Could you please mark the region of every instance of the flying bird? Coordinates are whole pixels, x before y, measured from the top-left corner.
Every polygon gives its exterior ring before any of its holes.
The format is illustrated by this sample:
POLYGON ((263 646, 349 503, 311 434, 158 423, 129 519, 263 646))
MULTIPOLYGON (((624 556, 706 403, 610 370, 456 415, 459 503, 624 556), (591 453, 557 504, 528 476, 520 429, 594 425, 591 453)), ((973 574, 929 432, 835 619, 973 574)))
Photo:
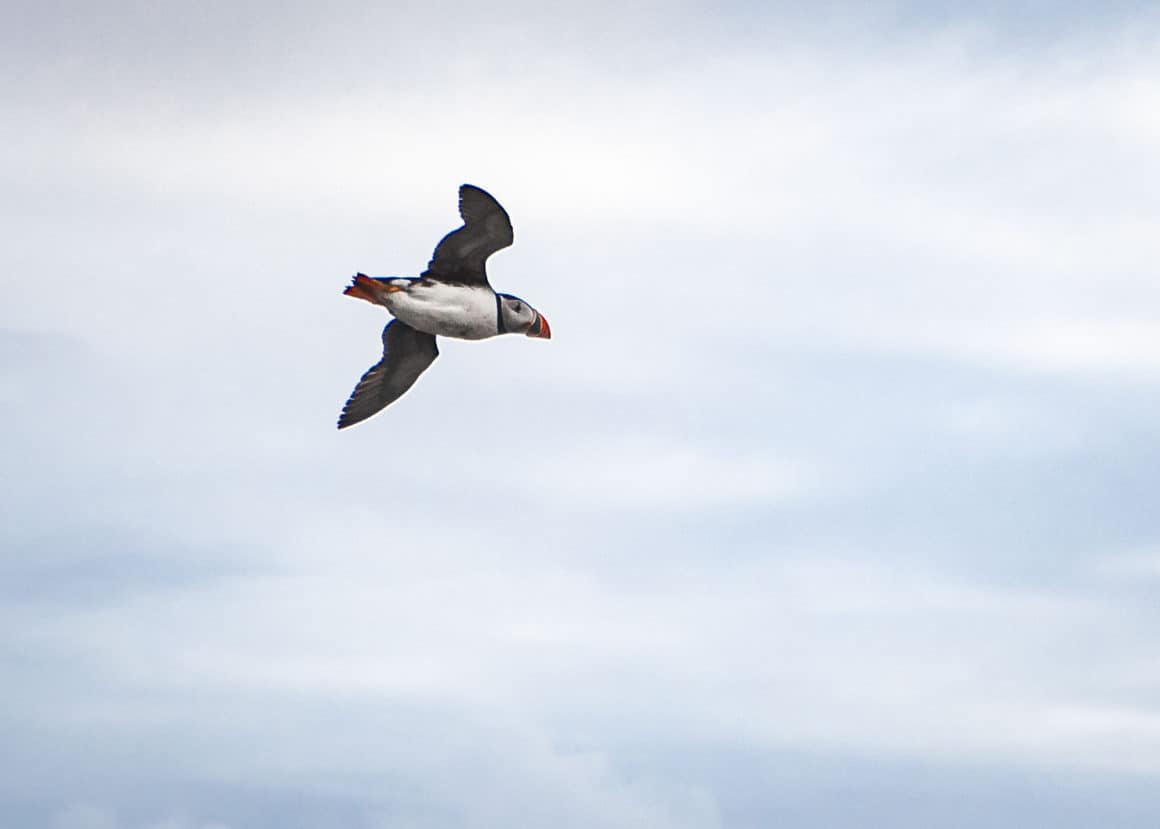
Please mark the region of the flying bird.
POLYGON ((552 335, 548 322, 536 309, 515 295, 495 292, 487 280, 485 262, 490 255, 513 244, 513 231, 507 212, 490 194, 478 187, 464 183, 459 190, 459 212, 464 225, 446 234, 436 247, 425 272, 418 277, 370 277, 359 272, 343 293, 385 307, 393 318, 382 331, 383 357, 363 375, 343 408, 337 424, 340 430, 373 416, 403 395, 438 356, 436 335, 476 341, 503 334, 517 334, 546 339, 552 335))

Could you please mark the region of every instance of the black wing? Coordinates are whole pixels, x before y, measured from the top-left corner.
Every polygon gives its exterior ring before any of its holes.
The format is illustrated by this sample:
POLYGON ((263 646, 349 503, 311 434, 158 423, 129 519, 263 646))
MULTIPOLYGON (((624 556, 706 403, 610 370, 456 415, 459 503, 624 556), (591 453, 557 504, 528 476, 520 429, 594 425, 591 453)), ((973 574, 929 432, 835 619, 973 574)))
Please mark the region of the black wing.
POLYGON ((438 356, 435 336, 418 331, 397 320, 392 320, 383 330, 382 338, 384 350, 382 359, 363 375, 345 405, 338 421, 339 429, 358 423, 372 416, 403 395, 438 356))
POLYGON ((459 190, 459 211, 465 225, 447 234, 439 243, 423 277, 441 281, 452 281, 467 284, 487 284, 485 261, 493 253, 511 245, 514 237, 509 217, 500 204, 487 192, 473 185, 463 184, 459 190))

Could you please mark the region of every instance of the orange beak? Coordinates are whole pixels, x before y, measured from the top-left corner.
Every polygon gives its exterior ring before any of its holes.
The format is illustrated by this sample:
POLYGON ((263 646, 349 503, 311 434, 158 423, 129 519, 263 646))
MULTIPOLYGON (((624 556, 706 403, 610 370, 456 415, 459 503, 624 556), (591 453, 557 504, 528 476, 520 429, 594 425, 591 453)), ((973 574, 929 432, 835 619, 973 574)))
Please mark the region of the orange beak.
POLYGON ((527 330, 526 336, 547 339, 551 339, 551 330, 547 320, 537 312, 537 318, 535 323, 527 330))

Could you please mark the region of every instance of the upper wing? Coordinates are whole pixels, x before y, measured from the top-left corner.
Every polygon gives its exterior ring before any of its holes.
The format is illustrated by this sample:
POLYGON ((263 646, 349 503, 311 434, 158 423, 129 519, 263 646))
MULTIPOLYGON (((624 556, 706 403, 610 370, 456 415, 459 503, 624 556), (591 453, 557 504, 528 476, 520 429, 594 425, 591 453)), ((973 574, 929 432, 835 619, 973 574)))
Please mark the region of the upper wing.
POLYGON ((418 331, 397 320, 392 320, 383 330, 382 338, 384 350, 382 359, 363 375, 345 405, 338 421, 339 429, 358 423, 377 413, 405 393, 434 361, 438 354, 435 336, 418 331))
POLYGON ((514 236, 509 217, 500 204, 487 192, 473 185, 463 184, 459 190, 459 211, 465 225, 447 234, 439 243, 423 277, 469 284, 487 284, 485 261, 491 254, 512 244, 514 236))

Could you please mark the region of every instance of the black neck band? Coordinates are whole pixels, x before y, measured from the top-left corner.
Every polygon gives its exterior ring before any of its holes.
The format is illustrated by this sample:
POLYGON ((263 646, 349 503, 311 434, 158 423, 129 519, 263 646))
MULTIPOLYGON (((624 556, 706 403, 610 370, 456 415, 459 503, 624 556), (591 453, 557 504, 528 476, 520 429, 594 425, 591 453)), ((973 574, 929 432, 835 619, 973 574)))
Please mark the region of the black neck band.
POLYGON ((502 312, 502 301, 500 296, 496 294, 497 333, 502 334, 508 333, 507 332, 502 312))

